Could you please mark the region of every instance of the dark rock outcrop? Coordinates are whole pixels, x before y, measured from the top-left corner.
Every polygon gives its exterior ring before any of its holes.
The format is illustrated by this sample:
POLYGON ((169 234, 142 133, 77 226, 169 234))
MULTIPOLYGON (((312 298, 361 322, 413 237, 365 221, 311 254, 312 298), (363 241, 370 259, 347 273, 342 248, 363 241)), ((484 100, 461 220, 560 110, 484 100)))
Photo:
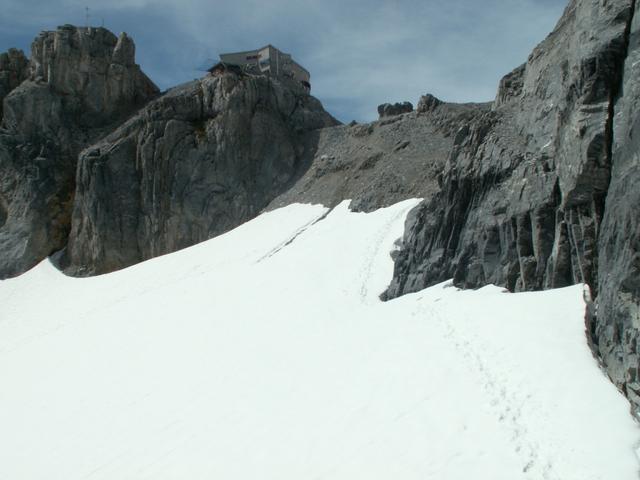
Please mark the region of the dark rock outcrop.
POLYGON ((209 76, 173 89, 148 105, 121 127, 82 153, 78 165, 75 203, 68 247, 58 261, 68 274, 87 275, 108 272, 198 243, 231 229, 255 216, 288 185, 297 171, 304 152, 306 135, 311 131, 338 123, 322 108, 320 103, 300 88, 265 76, 252 76, 228 72, 220 75, 209 76))
POLYGON ((413 111, 413 106, 410 102, 406 102, 390 104, 391 103, 385 103, 378 106, 377 110, 380 118, 391 116, 399 115, 404 113, 408 113, 413 111))
POLYGON ((606 145, 610 138, 611 105, 621 82, 620 74, 626 51, 625 33, 631 18, 630 2, 621 0, 604 5, 594 0, 580 0, 570 4, 554 32, 533 51, 525 67, 520 67, 503 79, 493 110, 461 127, 443 174, 441 192, 429 202, 422 205, 413 217, 405 239, 405 249, 398 259, 394 281, 388 292, 390 296, 412 291, 451 277, 461 286, 475 287, 488 283, 502 284, 515 291, 558 287, 580 282, 588 283, 597 294, 597 241, 609 180, 610 160, 606 145))
POLYGON ((419 101, 416 109, 418 113, 427 113, 433 110, 443 103, 440 99, 431 94, 427 94, 422 96, 419 101))
POLYGON ((588 284, 596 301, 595 316, 588 321, 591 339, 613 381, 638 405, 640 400, 639 362, 637 348, 640 305, 638 183, 637 107, 639 95, 637 77, 638 23, 634 0, 572 0, 554 31, 532 53, 527 62, 502 79, 492 111, 461 126, 443 173, 440 192, 420 205, 408 219, 402 249, 397 255, 393 281, 384 297, 389 299, 453 277, 457 286, 473 288, 492 283, 517 291, 559 287, 582 282, 588 284))
POLYGON ((2 120, 3 113, 2 104, 4 99, 9 93, 23 82, 28 76, 28 60, 21 50, 14 49, 10 49, 6 52, 0 53, 0 123, 2 120))
POLYGON ((159 92, 134 62, 134 43, 123 33, 119 38, 103 28, 80 28, 64 26, 53 32, 43 32, 33 43, 27 78, 15 87, 17 82, 25 76, 23 59, 16 52, 9 56, 8 67, 11 90, 3 100, 2 129, 0 133, 0 257, 0 278, 20 274, 65 245, 69 231, 74 193, 77 155, 86 146, 104 135, 159 92))
POLYGON ((621 88, 611 111, 610 125, 611 130, 607 145, 611 150, 612 165, 610 182, 598 240, 599 262, 598 280, 599 288, 596 315, 591 325, 593 341, 612 380, 623 389, 636 408, 640 407, 640 180, 640 20, 637 1, 634 16, 628 34, 628 51, 624 67, 621 88))

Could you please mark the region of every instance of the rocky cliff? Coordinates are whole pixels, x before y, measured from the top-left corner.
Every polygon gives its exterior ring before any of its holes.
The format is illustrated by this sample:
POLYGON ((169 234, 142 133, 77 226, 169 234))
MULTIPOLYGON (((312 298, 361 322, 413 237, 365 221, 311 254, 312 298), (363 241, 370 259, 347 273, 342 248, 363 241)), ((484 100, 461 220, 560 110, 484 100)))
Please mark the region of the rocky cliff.
POLYGON ((384 296, 390 298, 452 278, 460 287, 473 288, 492 283, 517 291, 559 287, 582 282, 588 284, 596 301, 589 323, 589 335, 611 378, 638 406, 639 396, 637 339, 640 323, 638 190, 636 180, 638 173, 636 133, 638 20, 634 16, 636 6, 634 0, 572 0, 552 34, 533 51, 527 62, 503 79, 492 111, 459 129, 456 143, 445 165, 441 181, 442 189, 413 212, 408 222, 402 248, 397 257, 393 282, 384 296))
POLYGON ((422 98, 415 113, 408 109, 395 111, 372 123, 343 125, 314 131, 306 138, 311 148, 307 148, 295 180, 284 192, 271 202, 268 208, 275 208, 296 202, 320 203, 332 207, 346 199, 351 199, 351 210, 370 211, 410 198, 429 198, 440 190, 439 176, 456 140, 456 134, 460 126, 474 121, 491 111, 491 103, 469 104, 446 104, 429 95, 422 98))
POLYGON ((68 245, 58 262, 69 274, 84 275, 108 272, 198 243, 233 228, 257 215, 273 198, 287 187, 299 169, 306 148, 315 148, 307 142, 309 132, 338 123, 322 107, 317 100, 295 85, 262 76, 252 76, 229 72, 195 81, 173 89, 148 105, 121 127, 82 153, 78 163, 76 196, 68 245))
POLYGON ((0 53, 0 121, 2 120, 3 112, 2 104, 5 97, 14 89, 27 79, 29 71, 29 65, 28 60, 21 50, 12 49, 7 52, 0 53))
POLYGON ((0 85, 3 97, 3 114, 0 132, 0 259, 0 278, 20 274, 53 252, 65 246, 70 228, 71 212, 74 196, 77 157, 81 149, 103 136, 159 92, 134 62, 135 49, 132 40, 123 33, 119 38, 103 28, 79 28, 64 25, 55 31, 44 32, 33 42, 31 56, 28 65, 22 53, 12 50, 0 56, 0 85))

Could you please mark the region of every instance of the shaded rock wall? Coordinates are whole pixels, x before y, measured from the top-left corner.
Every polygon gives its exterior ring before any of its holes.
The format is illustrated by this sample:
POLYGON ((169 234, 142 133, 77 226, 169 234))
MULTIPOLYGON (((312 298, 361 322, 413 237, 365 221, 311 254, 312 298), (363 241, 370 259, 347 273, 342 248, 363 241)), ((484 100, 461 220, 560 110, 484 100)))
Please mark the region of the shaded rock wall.
POLYGON ((8 55, 8 63, 0 58, 0 80, 4 72, 9 72, 11 90, 3 99, 3 115, 0 133, 0 249, 0 278, 20 274, 53 252, 64 247, 70 229, 71 211, 74 194, 77 155, 82 148, 104 135, 159 92, 134 62, 134 43, 123 33, 119 38, 103 28, 79 28, 64 25, 55 31, 41 33, 33 43, 27 77, 22 57, 15 53, 8 55), (25 76, 24 81, 15 86, 25 76))
POLYGON ((30 76, 33 81, 46 83, 52 91, 65 97, 67 112, 75 114, 74 122, 94 126, 104 125, 115 119, 122 120, 122 111, 131 111, 132 107, 139 106, 158 93, 158 89, 141 71, 135 63, 135 44, 124 32, 117 37, 105 28, 82 28, 66 25, 53 32, 42 32, 35 40, 32 45, 30 76))
POLYGON ((610 136, 611 106, 621 81, 620 75, 626 52, 625 33, 631 18, 630 2, 621 0, 604 4, 595 0, 571 2, 553 33, 534 50, 524 68, 519 67, 503 81, 492 111, 460 128, 456 143, 443 172, 442 191, 430 202, 423 204, 415 215, 405 239, 406 250, 398 260, 394 282, 387 294, 394 296, 452 277, 462 286, 473 287, 488 283, 502 284, 515 291, 564 286, 578 282, 588 283, 597 291, 597 238, 609 182, 610 160, 606 145, 610 136))
POLYGON ((640 16, 635 14, 629 33, 629 48, 624 67, 622 87, 613 109, 612 136, 613 141, 610 145, 612 156, 611 180, 607 195, 598 244, 599 258, 599 291, 596 316, 592 325, 592 337, 604 364, 615 383, 622 388, 636 407, 640 405, 640 362, 638 342, 640 338, 640 210, 640 101, 640 16))
POLYGON ((5 97, 28 77, 29 69, 29 65, 28 60, 21 50, 14 49, 10 49, 6 52, 0 53, 0 122, 2 121, 3 113, 2 103, 5 97))

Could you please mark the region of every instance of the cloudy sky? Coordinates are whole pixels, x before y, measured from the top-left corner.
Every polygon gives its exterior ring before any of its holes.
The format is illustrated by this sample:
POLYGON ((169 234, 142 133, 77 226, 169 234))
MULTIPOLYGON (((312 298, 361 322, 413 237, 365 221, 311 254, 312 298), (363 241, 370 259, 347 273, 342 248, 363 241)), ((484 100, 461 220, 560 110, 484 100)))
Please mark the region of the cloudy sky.
POLYGON ((28 51, 32 39, 39 32, 66 23, 85 25, 85 6, 89 7, 91 25, 103 25, 116 33, 125 31, 133 37, 137 46, 137 60, 147 74, 163 89, 203 75, 202 69, 220 53, 252 49, 270 43, 289 53, 311 72, 312 93, 320 99, 328 110, 342 121, 375 119, 377 104, 408 100, 415 104, 421 94, 431 93, 447 101, 485 101, 493 99, 500 77, 524 61, 532 48, 551 31, 566 5, 567 0, 186 0, 180 2, 165 0, 0 0, 0 52, 14 46, 28 51))

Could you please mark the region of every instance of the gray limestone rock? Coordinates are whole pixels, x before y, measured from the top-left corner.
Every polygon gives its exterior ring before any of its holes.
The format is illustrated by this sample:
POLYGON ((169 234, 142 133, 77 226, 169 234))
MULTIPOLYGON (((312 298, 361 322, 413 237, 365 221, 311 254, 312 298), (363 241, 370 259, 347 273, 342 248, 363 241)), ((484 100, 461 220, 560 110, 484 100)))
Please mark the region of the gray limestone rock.
POLYGON ((522 64, 511 72, 503 77, 500 82, 497 95, 494 102, 494 108, 498 108, 504 104, 520 97, 523 93, 524 81, 524 77, 526 70, 526 64, 522 64))
POLYGON ((14 89, 22 83, 28 76, 28 60, 21 50, 14 49, 10 49, 6 52, 0 53, 0 124, 3 116, 3 110, 2 106, 4 98, 14 89))
POLYGON ((378 106, 377 110, 380 118, 398 115, 405 113, 413 112, 413 106, 410 102, 406 102, 390 104, 391 103, 385 103, 378 106))
POLYGON ((432 111, 436 108, 443 103, 440 99, 431 94, 427 94, 422 96, 419 101, 416 109, 418 113, 424 114, 432 111))
POLYGON ((70 228, 71 212, 74 195, 77 156, 81 149, 104 135, 159 92, 134 62, 134 44, 124 34, 119 38, 103 28, 80 28, 65 26, 54 31, 41 33, 32 44, 32 56, 26 73, 22 57, 14 52, 0 58, 0 80, 4 71, 21 72, 9 75, 11 90, 3 99, 3 115, 0 133, 0 263, 0 279, 20 274, 65 245, 70 228))
POLYGON ((407 232, 404 253, 399 256, 389 297, 408 292, 454 276, 459 285, 471 287, 494 283, 519 291, 562 286, 580 282, 588 283, 597 294, 597 240, 609 179, 609 160, 606 146, 610 133, 610 106, 620 81, 620 72, 625 53, 625 32, 631 17, 629 2, 621 0, 604 5, 595 0, 580 0, 571 3, 554 31, 532 53, 526 65, 515 70, 504 79, 492 111, 460 127, 454 147, 443 172, 442 192, 421 206, 407 232))
POLYGON ((598 240, 599 264, 598 274, 599 294, 597 298, 596 313, 590 325, 593 342, 611 378, 627 395, 635 407, 638 416, 640 405, 639 341, 640 337, 640 210, 640 94, 640 19, 635 2, 635 15, 628 31, 628 51, 623 70, 621 88, 612 109, 611 141, 606 147, 611 149, 611 176, 598 240))
POLYGON ((265 76, 253 76, 226 72, 176 87, 148 105, 118 129, 81 153, 78 165, 75 200, 68 246, 57 262, 71 275, 88 275, 108 272, 198 243, 231 229, 255 216, 278 194, 286 188, 299 168, 308 132, 338 123, 322 109, 322 105, 300 88, 265 76))

